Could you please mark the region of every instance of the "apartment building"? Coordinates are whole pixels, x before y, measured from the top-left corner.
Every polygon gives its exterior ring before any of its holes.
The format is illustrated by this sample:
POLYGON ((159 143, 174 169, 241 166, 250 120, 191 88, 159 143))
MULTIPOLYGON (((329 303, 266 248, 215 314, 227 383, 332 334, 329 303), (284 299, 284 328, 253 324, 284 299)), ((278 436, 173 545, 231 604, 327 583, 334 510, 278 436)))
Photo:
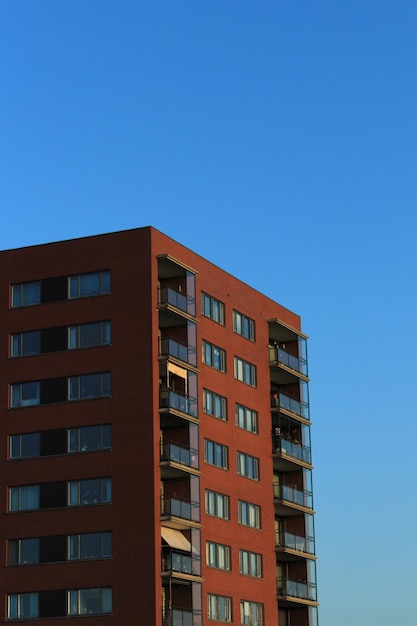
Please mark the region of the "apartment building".
POLYGON ((1 569, 0 623, 40 621, 52 626, 80 624, 80 618, 101 626, 194 626, 222 624, 257 626, 317 626, 314 524, 306 339, 298 316, 151 227, 0 252, 0 408, 1 501, 0 548, 1 569))

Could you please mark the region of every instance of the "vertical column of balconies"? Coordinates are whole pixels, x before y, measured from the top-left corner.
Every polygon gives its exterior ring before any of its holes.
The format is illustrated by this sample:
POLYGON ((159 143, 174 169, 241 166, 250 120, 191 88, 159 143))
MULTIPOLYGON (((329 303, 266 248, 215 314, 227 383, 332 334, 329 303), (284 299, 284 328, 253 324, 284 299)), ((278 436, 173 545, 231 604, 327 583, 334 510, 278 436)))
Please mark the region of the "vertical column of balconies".
POLYGON ((159 322, 158 354, 160 383, 160 465, 161 487, 161 566, 163 607, 162 626, 201 626, 201 587, 200 474, 197 389, 197 355, 195 281, 195 273, 168 256, 160 256, 158 260, 158 300, 159 322))
POLYGON ((278 606, 279 610, 279 626, 294 624, 298 626, 317 626, 317 594, 316 589, 314 519, 312 483, 312 457, 311 452, 306 337, 277 321, 269 322, 270 343, 269 349, 271 400, 273 475, 273 493, 275 508, 275 532, 278 606))

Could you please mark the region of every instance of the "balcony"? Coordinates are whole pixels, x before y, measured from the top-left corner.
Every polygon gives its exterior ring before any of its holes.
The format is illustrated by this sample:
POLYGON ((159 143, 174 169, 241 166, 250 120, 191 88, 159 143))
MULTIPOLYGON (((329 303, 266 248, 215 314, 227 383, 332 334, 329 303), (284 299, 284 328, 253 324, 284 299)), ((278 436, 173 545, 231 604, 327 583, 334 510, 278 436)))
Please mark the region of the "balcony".
POLYGON ((273 436, 273 454, 276 459, 274 459, 274 468, 278 469, 281 471, 293 471, 295 466, 311 467, 311 448, 307 446, 304 446, 297 442, 291 441, 278 436, 273 436))
POLYGON ((162 466, 161 469, 161 478, 164 479, 173 478, 182 476, 184 471, 188 473, 189 470, 194 470, 198 471, 199 465, 198 451, 196 449, 188 448, 173 442, 164 442, 161 447, 160 461, 162 466))
POLYGON ((199 502, 180 499, 175 496, 161 497, 161 518, 164 519, 164 525, 171 528, 178 529, 183 529, 199 525, 200 521, 200 507, 199 502))
POLYGON ((158 307, 172 307, 177 310, 193 317, 196 315, 196 306, 195 299, 169 286, 166 286, 158 288, 158 307))
POLYGON ((168 551, 163 553, 162 560, 162 572, 166 574, 192 576, 200 576, 201 570, 200 563, 200 559, 201 558, 173 551, 168 551))
POLYGON ((292 580, 285 578, 277 578, 277 593, 278 599, 285 600, 289 603, 297 604, 299 602, 306 604, 317 604, 317 593, 315 584, 305 582, 305 581, 292 580))
POLYGON ((269 346, 269 361, 271 366, 276 365, 281 365, 290 370, 305 377, 307 377, 307 360, 304 358, 295 356, 277 346, 269 346))
POLYGON ((284 516, 293 515, 297 515, 297 511, 305 511, 312 512, 313 503, 312 498, 312 491, 300 490, 295 487, 290 487, 286 485, 280 485, 274 484, 274 499, 276 503, 277 512, 284 516))
POLYGON ((172 357, 195 367, 197 364, 197 360, 196 349, 192 347, 179 342, 171 338, 165 338, 160 340, 159 353, 159 357, 172 357))
POLYGON ((178 392, 175 392, 168 389, 164 389, 160 391, 160 409, 172 409, 180 412, 186 416, 193 418, 191 421, 197 421, 198 410, 197 399, 178 392))
POLYGON ((280 558, 280 560, 287 561, 296 560, 300 558, 315 558, 315 542, 314 537, 306 536, 300 536, 289 532, 277 531, 275 541, 277 551, 285 553, 280 558))
POLYGON ((193 611, 189 609, 173 608, 164 612, 162 622, 162 626, 196 626, 197 624, 201 625, 201 612, 197 611, 193 611))
POLYGON ((301 418, 306 421, 309 421, 309 406, 307 402, 297 400, 281 392, 271 394, 271 407, 272 409, 276 408, 283 409, 301 418))

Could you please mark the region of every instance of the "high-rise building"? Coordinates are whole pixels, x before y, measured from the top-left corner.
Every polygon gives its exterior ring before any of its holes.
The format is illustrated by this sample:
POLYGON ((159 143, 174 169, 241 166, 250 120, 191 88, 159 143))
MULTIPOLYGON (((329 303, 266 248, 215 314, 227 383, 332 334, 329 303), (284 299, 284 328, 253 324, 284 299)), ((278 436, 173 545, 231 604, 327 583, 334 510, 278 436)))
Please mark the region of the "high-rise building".
POLYGON ((151 227, 0 252, 1 405, 0 547, 1 569, 0 622, 39 620, 53 626, 79 624, 81 617, 101 626, 198 626, 219 623, 256 626, 317 626, 317 609, 306 337, 301 331, 301 318, 151 227))

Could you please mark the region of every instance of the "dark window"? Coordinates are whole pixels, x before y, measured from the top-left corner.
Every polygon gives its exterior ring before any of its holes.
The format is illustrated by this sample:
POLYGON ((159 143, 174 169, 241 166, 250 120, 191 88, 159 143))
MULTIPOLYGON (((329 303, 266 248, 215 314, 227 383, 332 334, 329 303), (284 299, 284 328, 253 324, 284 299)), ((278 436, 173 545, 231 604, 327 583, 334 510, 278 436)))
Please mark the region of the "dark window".
POLYGON ((47 303, 63 301, 67 299, 67 294, 68 290, 66 277, 59 277, 55 278, 43 279, 41 282, 41 303, 47 303))
POLYGON ((43 563, 60 562, 67 560, 67 535, 61 535, 59 536, 47 536, 39 538, 39 543, 40 547, 39 552, 39 562, 43 563))
POLYGON ((40 382, 40 404, 50 404, 64 402, 67 400, 67 378, 61 378, 47 379, 40 382))
POLYGON ((60 482, 46 483, 40 485, 40 509, 47 509, 65 507, 67 503, 67 495, 66 482, 62 481, 60 482))
POLYGON ((67 453, 67 429, 56 429, 58 430, 44 431, 40 433, 40 456, 47 456, 63 454, 67 453))
POLYGON ((45 329, 41 331, 41 353, 48 353, 66 350, 67 348, 67 327, 63 326, 59 327, 45 329))

